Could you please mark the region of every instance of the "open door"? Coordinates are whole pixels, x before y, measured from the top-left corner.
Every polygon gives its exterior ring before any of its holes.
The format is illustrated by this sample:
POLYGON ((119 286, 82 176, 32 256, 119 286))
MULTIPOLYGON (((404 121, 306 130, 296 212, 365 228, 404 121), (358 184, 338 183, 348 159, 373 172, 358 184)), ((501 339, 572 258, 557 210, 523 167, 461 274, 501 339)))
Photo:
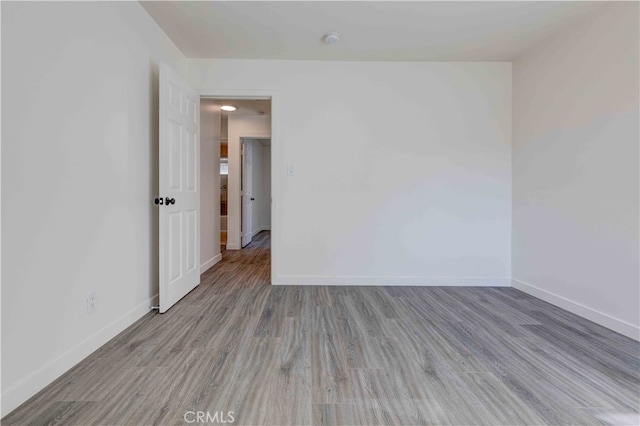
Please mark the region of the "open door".
POLYGON ((200 254, 199 183, 199 98, 175 72, 165 64, 160 65, 159 109, 159 198, 155 199, 159 207, 159 312, 163 313, 199 284, 200 280, 199 265, 200 254))
POLYGON ((242 140, 241 183, 241 196, 242 200, 241 223, 241 245, 243 248, 252 241, 253 220, 252 215, 252 205, 254 200, 252 188, 253 175, 252 156, 252 146, 250 142, 242 140))

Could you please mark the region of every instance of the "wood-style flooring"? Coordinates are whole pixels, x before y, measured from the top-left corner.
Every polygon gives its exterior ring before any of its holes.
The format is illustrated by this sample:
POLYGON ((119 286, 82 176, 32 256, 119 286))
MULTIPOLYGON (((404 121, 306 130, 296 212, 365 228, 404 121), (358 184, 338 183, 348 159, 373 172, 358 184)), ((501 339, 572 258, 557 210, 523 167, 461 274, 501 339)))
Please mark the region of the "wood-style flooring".
POLYGON ((202 284, 165 314, 149 313, 2 420, 2 425, 31 425, 76 424, 80 425, 197 424, 197 411, 222 425, 234 418, 234 424, 315 424, 404 425, 637 424, 640 399, 640 344, 512 288, 269 286, 269 233, 264 231, 243 251, 226 251, 221 262, 202 276, 202 284))

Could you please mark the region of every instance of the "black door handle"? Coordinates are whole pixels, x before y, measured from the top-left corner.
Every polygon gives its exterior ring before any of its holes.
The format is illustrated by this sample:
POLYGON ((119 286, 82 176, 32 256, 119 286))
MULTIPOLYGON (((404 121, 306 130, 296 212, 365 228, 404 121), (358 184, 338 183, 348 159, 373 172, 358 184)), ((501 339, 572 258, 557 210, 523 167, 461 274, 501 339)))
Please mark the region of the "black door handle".
POLYGON ((163 205, 164 200, 161 198, 155 198, 154 201, 155 204, 158 205, 163 205))
POLYGON ((256 199, 252 197, 251 196, 250 200, 253 201, 256 199))
POLYGON ((166 205, 176 204, 175 203, 175 198, 171 198, 167 197, 165 199, 166 205))

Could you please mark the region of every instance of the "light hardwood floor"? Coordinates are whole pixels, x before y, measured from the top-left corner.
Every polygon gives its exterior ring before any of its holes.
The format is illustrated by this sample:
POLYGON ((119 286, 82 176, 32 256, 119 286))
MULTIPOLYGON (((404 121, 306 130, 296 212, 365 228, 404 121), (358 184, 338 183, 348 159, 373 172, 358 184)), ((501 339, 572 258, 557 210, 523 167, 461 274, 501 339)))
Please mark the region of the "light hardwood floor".
MULTIPOLYGON (((225 251, 222 262, 203 275, 202 284, 164 315, 151 312, 3 419, 2 425, 77 424, 81 425, 198 424, 185 421, 185 413, 201 411, 228 422, 231 410, 236 424, 453 424, 457 425, 576 424, 637 424, 640 399, 640 344, 511 288, 489 288, 269 286, 269 233, 264 231, 243 251, 225 251)), ((186 420, 194 421, 196 414, 187 414, 186 420)))

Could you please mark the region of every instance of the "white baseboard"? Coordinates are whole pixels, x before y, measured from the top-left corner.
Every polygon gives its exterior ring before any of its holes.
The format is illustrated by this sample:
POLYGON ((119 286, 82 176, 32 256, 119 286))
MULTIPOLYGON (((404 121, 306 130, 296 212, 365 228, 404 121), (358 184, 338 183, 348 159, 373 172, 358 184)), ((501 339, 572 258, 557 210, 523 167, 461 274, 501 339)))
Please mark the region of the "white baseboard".
POLYGON ((264 226, 257 229, 252 232, 252 237, 263 231, 270 231, 270 227, 266 226, 264 226))
POLYGON ((157 305, 158 295, 140 304, 67 351, 24 378, 2 393, 2 418, 77 364, 150 311, 152 306, 157 305))
POLYGON ((633 339, 640 341, 640 329, 639 327, 574 301, 514 278, 512 281, 512 287, 566 310, 633 339))
POLYGON ((506 277, 454 277, 420 276, 314 276, 292 275, 282 275, 274 277, 273 285, 313 285, 336 286, 460 286, 483 287, 509 287, 511 284, 511 279, 506 277))
POLYGON ((235 243, 229 243, 225 245, 226 250, 238 250, 241 248, 239 244, 235 243))
POLYGON ((210 259, 201 265, 200 269, 200 273, 202 274, 219 262, 220 262, 222 258, 222 254, 220 253, 210 259))

